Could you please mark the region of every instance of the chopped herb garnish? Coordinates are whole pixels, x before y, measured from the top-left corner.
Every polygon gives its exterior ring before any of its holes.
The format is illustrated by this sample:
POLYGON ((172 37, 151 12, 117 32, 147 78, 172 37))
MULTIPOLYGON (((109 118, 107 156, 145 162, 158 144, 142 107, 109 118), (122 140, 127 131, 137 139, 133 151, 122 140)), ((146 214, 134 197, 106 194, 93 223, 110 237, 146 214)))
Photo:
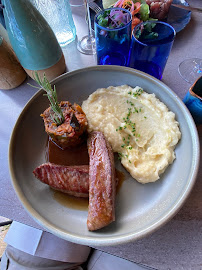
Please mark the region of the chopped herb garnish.
POLYGON ((136 97, 140 96, 143 92, 143 89, 139 88, 140 89, 136 90, 137 91, 133 93, 133 96, 136 97))
MULTIPOLYGON (((121 148, 126 148, 124 149, 132 150, 133 148, 131 145, 131 137, 136 137, 134 141, 138 141, 139 136, 140 138, 140 133, 136 134, 136 123, 135 123, 131 121, 131 117, 133 113, 138 113, 142 112, 142 107, 136 108, 134 103, 131 101, 127 99, 128 100, 124 101, 132 107, 128 107, 128 111, 125 117, 122 118, 125 124, 123 126, 119 126, 116 130, 117 131, 128 129, 128 131, 132 134, 128 134, 127 137, 123 137, 122 139, 124 143, 121 146, 121 148)), ((134 92, 130 91, 127 93, 132 96, 137 98, 139 96, 143 93, 143 89, 139 88, 134 92)), ((124 155, 123 153, 118 153, 119 155, 119 159, 123 158, 124 157, 128 158, 128 155, 124 155)), ((130 159, 129 162, 130 163, 131 163, 130 159)))
POLYGON ((119 152, 118 153, 118 159, 122 159, 120 158, 124 157, 123 153, 119 152))

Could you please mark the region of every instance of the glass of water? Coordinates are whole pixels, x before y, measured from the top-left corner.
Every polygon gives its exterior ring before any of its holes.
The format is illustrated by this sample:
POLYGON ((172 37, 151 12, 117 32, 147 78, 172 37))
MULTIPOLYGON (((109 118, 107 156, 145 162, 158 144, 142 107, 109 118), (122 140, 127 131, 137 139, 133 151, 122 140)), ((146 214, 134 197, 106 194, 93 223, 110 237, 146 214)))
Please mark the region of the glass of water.
MULTIPOLYGON (((82 0, 69 0, 70 6, 75 7, 80 7, 84 5, 84 1, 82 0)), ((89 0, 89 3, 95 1, 93 0, 89 0)))
POLYGON ((77 7, 84 5, 84 4, 83 0, 69 0, 70 4, 70 6, 77 7))
POLYGON ((62 47, 65 46, 76 39, 76 30, 73 19, 70 5, 69 0, 29 0, 38 10, 43 16, 49 24, 55 34, 57 39, 59 43, 62 47))

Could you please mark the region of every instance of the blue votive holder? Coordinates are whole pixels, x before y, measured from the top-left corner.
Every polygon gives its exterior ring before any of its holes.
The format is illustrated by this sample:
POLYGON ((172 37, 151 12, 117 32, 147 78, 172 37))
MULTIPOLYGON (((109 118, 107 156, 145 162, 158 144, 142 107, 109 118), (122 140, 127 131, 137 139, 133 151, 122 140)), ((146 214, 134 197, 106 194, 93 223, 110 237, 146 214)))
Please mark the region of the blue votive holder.
POLYGON ((155 77, 160 80, 162 79, 163 72, 168 58, 173 44, 176 33, 174 28, 170 25, 164 22, 158 21, 146 21, 148 22, 143 22, 137 25, 134 29, 132 35, 132 41, 131 46, 129 66, 149 74, 155 77))
POLYGON ((200 78, 196 80, 196 81, 191 87, 185 96, 183 100, 183 101, 189 110, 197 126, 202 124, 202 75, 200 78))
POLYGON ((131 14, 128 10, 121 8, 110 8, 102 11, 95 16, 95 20, 94 24, 96 44, 97 62, 98 65, 114 65, 125 66, 128 64, 128 60, 131 42, 131 31, 132 19, 131 14), (111 28, 100 26, 98 23, 98 17, 107 11, 113 12, 117 11, 126 13, 128 17, 128 21, 126 25, 115 28, 111 28))

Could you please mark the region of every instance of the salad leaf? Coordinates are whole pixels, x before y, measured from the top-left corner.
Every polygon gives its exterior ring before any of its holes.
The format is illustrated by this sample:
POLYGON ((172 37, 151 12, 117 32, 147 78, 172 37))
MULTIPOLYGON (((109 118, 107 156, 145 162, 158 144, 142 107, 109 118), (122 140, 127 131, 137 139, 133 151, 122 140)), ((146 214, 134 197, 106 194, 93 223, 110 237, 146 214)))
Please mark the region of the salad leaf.
POLYGON ((106 28, 113 29, 119 28, 125 26, 129 21, 130 17, 128 13, 122 10, 120 10, 117 8, 118 9, 106 10, 101 14, 97 17, 97 23, 101 26, 106 28))
MULTIPOLYGON (((116 0, 102 0, 102 4, 104 9, 110 8, 110 7, 114 6, 114 4, 118 1, 116 0)), ((139 2, 142 4, 145 4, 147 2, 144 0, 133 0, 134 3, 139 2)))
POLYGON ((98 19, 98 24, 103 27, 107 27, 108 25, 108 17, 110 13, 110 11, 104 11, 103 14, 99 15, 97 19, 98 19))
POLYGON ((141 4, 140 13, 141 20, 146 21, 149 19, 150 12, 149 5, 145 3, 146 4, 141 4))
POLYGON ((154 23, 149 23, 145 22, 143 28, 140 28, 136 31, 135 36, 138 40, 145 39, 143 40, 148 39, 156 39, 158 37, 158 33, 154 31, 154 29, 153 28, 157 25, 154 23))

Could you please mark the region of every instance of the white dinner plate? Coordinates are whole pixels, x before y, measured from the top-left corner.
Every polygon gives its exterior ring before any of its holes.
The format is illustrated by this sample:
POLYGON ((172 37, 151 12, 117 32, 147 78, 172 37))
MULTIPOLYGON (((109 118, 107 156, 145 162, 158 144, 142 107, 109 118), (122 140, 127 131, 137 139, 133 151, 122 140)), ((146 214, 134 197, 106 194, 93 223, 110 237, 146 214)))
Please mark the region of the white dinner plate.
POLYGON ((55 199, 53 191, 46 185, 37 180, 32 172, 36 167, 45 162, 45 148, 47 140, 47 135, 44 130, 44 124, 40 115, 49 105, 47 97, 43 96, 44 91, 40 90, 34 95, 24 108, 18 119, 13 131, 9 148, 9 160, 12 183, 19 199, 30 215, 42 226, 47 230, 58 236, 70 241, 86 245, 102 246, 122 244, 142 238, 158 229, 172 218, 181 207, 190 193, 195 181, 199 164, 199 143, 197 131, 191 115, 179 97, 167 86, 162 82, 142 72, 130 68, 115 66, 96 66, 78 70, 62 75, 53 81, 57 89, 59 101, 64 100, 81 104, 92 92, 101 87, 116 86, 126 84, 134 87, 138 85, 149 93, 153 93, 175 113, 180 126, 182 137, 175 150, 176 160, 167 169, 157 182, 143 185, 132 179, 117 160, 116 168, 124 173, 125 179, 117 195, 116 202, 116 221, 103 229, 93 232, 87 231, 87 210, 75 209, 65 206, 55 199))

